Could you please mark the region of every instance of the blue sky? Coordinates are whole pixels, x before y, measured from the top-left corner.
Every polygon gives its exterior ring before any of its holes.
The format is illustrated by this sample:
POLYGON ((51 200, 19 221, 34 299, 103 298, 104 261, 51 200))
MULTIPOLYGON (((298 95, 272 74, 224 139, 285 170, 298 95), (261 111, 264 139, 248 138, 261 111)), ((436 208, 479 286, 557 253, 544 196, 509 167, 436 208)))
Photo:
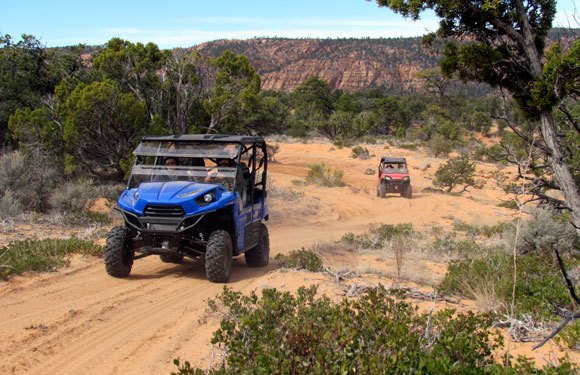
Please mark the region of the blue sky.
MULTIPOLYGON (((379 8, 374 1, 356 0, 269 0, 173 0, 143 1, 111 0, 71 0, 51 1, 29 0, 23 3, 12 0, 6 0, 0 8, 0 34, 10 34, 16 40, 23 33, 35 35, 47 47, 63 46, 76 44, 101 45, 113 37, 119 37, 134 42, 154 42, 161 48, 186 47, 217 39, 241 39, 257 37, 323 38, 362 37, 402 37, 422 35, 437 28, 437 19, 428 13, 418 22, 407 20, 385 8, 379 8)), ((574 18, 574 0, 559 0, 555 26, 580 27, 580 17, 574 18)))

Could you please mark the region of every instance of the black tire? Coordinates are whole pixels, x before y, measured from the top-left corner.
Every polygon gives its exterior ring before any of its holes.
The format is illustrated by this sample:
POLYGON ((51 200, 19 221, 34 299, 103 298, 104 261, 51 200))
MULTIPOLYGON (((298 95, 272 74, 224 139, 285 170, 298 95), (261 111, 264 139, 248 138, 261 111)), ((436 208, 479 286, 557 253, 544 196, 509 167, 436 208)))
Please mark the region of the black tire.
POLYGON ((401 193, 401 196, 406 197, 404 198, 411 199, 412 197, 412 188, 411 184, 407 184, 408 185, 405 185, 404 189, 401 193))
POLYGON ((258 244, 253 248, 245 252, 245 259, 247 266, 252 267, 266 267, 269 263, 269 256, 270 250, 268 229, 266 225, 262 223, 260 226, 260 236, 258 244))
POLYGON ((230 277, 233 258, 233 248, 231 236, 227 231, 221 230, 216 230, 210 234, 206 248, 205 261, 206 275, 208 280, 215 283, 226 283, 230 277))
POLYGON ((104 250, 104 259, 106 271, 110 276, 121 278, 128 277, 131 271, 134 259, 134 252, 130 247, 130 232, 128 228, 122 227, 114 227, 110 232, 108 236, 104 250))
POLYGON ((387 188, 386 184, 384 182, 380 182, 378 187, 378 191, 380 198, 384 198, 386 196, 387 188))
POLYGON ((162 262, 167 263, 177 264, 181 264, 183 260, 183 255, 175 254, 160 254, 160 258, 162 262))

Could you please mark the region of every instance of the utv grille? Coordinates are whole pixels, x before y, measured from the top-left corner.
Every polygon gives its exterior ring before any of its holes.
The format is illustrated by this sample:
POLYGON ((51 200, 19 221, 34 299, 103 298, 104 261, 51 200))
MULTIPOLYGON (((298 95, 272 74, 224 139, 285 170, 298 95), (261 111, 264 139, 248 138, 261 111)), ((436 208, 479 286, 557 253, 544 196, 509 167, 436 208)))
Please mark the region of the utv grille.
POLYGON ((156 205, 147 205, 144 212, 145 216, 156 217, 184 217, 184 209, 180 206, 156 205))

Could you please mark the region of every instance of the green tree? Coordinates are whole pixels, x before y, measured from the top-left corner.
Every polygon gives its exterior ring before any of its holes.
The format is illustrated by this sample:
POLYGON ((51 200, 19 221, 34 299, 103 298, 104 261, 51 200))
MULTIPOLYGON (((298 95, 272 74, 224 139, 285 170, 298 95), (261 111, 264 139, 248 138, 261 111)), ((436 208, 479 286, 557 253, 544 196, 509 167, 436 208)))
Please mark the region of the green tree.
POLYGON ((26 107, 32 108, 40 105, 42 96, 50 93, 52 88, 48 79, 46 53, 44 48, 34 36, 23 34, 21 40, 15 42, 10 35, 0 35, 0 144, 4 143, 4 137, 8 128, 9 117, 19 108, 26 107))
POLYGON ((238 55, 226 49, 219 57, 211 59, 210 63, 214 70, 215 79, 208 98, 204 102, 204 107, 211 117, 206 133, 219 132, 227 126, 232 132, 243 133, 248 131, 243 126, 239 126, 239 120, 244 118, 244 116, 257 110, 261 81, 259 76, 249 62, 248 58, 242 55, 238 55))
POLYGON ((435 178, 433 182, 434 186, 447 188, 446 192, 451 192, 457 185, 465 185, 463 189, 460 193, 463 193, 469 186, 473 186, 475 182, 473 178, 475 170, 475 164, 471 162, 467 156, 458 157, 450 159, 444 164, 439 167, 435 173, 435 178))
POLYGON ((274 133, 281 133, 285 131, 287 127, 287 121, 289 114, 289 109, 282 99, 276 96, 264 92, 260 92, 255 111, 249 114, 245 120, 244 118, 245 128, 248 132, 261 135, 266 135, 274 133))
POLYGON ((118 84, 110 80, 99 82, 94 82, 88 85, 83 83, 78 85, 58 110, 64 122, 63 137, 68 154, 67 167, 69 171, 78 168, 82 171, 105 178, 122 179, 125 175, 128 165, 128 160, 131 151, 142 135, 147 132, 148 119, 145 105, 142 101, 138 101, 132 94, 123 92, 118 84))
POLYGON ((203 79, 201 56, 197 51, 190 52, 180 49, 174 49, 168 57, 165 69, 165 73, 162 77, 163 98, 161 115, 164 119, 164 126, 168 132, 176 134, 186 134, 203 123, 205 112, 202 105, 204 98, 206 94, 202 83, 203 79))
POLYGON ((451 78, 443 73, 440 68, 433 68, 429 69, 426 69, 417 73, 417 78, 423 81, 423 84, 427 92, 436 95, 440 103, 444 103, 447 91, 447 90, 451 82, 451 78))
POLYGON ((309 118, 318 115, 325 119, 334 111, 332 89, 328 83, 321 78, 313 76, 308 78, 293 91, 291 96, 292 98, 293 105, 299 117, 304 118, 309 118))
MULTIPOLYGON (((377 0, 378 6, 385 6, 407 17, 418 19, 422 11, 431 8, 441 20, 436 36, 441 38, 458 37, 471 41, 459 44, 455 40, 447 43, 441 67, 446 74, 457 73, 461 79, 482 82, 509 90, 527 115, 540 121, 541 144, 538 145, 543 151, 554 177, 554 181, 549 181, 553 187, 561 190, 565 199, 564 206, 571 211, 573 223, 580 234, 580 189, 574 178, 566 150, 570 135, 558 127, 554 118, 554 109, 564 100, 564 96, 580 91, 580 55, 580 40, 575 40, 566 52, 561 47, 554 47, 544 56, 545 42, 556 12, 556 0, 537 0, 533 1, 469 0, 454 1, 442 0, 377 0)), ((580 128, 575 120, 576 126, 570 130, 575 135, 580 133, 580 128)))
POLYGON ((334 140, 338 138, 345 137, 345 138, 351 135, 353 126, 353 116, 351 112, 338 111, 329 116, 328 121, 320 121, 317 125, 316 130, 329 139, 334 140))
POLYGON ((91 60, 98 80, 110 79, 117 82, 125 92, 131 92, 139 100, 145 103, 148 115, 151 120, 160 111, 159 104, 162 90, 160 90, 161 82, 159 72, 167 60, 169 52, 160 50, 157 45, 151 42, 145 45, 141 43, 132 43, 119 38, 113 38, 107 42, 102 50, 91 60))

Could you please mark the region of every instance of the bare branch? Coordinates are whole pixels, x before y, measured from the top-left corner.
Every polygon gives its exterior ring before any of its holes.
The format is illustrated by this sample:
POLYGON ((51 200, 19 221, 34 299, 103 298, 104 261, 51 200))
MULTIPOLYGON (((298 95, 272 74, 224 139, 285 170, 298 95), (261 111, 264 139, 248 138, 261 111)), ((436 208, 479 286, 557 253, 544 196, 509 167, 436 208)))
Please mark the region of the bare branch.
POLYGON ((576 314, 571 315, 563 320, 561 324, 549 335, 540 343, 534 346, 532 349, 535 350, 541 347, 546 344, 546 343, 560 332, 567 324, 573 320, 579 319, 580 317, 580 312, 574 313, 576 314))

